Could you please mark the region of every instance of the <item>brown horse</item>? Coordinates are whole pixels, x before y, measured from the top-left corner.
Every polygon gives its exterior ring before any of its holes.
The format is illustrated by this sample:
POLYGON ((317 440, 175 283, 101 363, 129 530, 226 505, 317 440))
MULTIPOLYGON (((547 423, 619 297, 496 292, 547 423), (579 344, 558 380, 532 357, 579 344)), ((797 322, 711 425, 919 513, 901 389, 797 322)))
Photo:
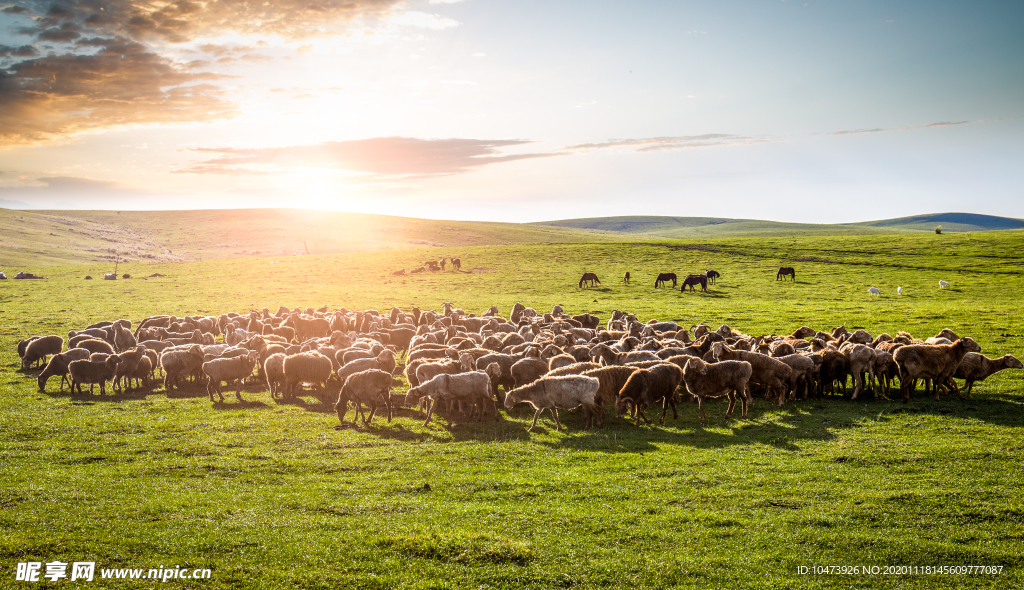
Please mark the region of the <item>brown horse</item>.
POLYGON ((623 283, 627 285, 629 285, 630 281, 630 272, 628 271, 624 273, 623 279, 623 283))
POLYGON ((698 284, 702 286, 702 292, 707 292, 707 277, 703 275, 688 275, 682 282, 681 291, 685 291, 688 285, 690 288, 691 292, 695 290, 694 287, 698 284))
POLYGON ((795 281, 795 269, 791 267, 780 267, 777 273, 777 280, 784 280, 786 276, 792 277, 792 280, 795 281))
POLYGON ((657 277, 655 283, 655 288, 658 288, 660 286, 665 286, 665 283, 669 280, 671 280, 673 284, 673 288, 677 288, 677 277, 675 273, 660 273, 657 277))
POLYGON ((596 274, 591 272, 585 272, 579 282, 579 288, 583 288, 584 284, 589 282, 589 286, 593 287, 595 283, 599 286, 601 284, 596 274))
POLYGON ((717 271, 713 270, 706 270, 704 274, 707 278, 711 284, 715 284, 717 278, 721 276, 717 271))

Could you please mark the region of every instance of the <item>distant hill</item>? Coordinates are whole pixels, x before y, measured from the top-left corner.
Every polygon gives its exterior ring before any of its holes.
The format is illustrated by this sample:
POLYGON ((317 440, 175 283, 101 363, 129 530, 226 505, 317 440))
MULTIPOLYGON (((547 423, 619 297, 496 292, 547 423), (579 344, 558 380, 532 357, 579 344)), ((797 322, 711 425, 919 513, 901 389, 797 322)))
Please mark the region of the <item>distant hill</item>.
POLYGON ((1024 220, 987 215, 964 213, 940 213, 876 221, 841 224, 806 224, 743 219, 687 217, 638 216, 571 219, 541 222, 533 225, 630 234, 651 237, 680 238, 719 235, 767 235, 864 234, 879 233, 933 231, 936 226, 941 225, 944 231, 955 232, 1024 229, 1024 220))
POLYGON ((458 256, 458 248, 463 246, 583 242, 622 240, 624 236, 575 229, 510 223, 443 221, 376 215, 292 209, 202 210, 174 211, 37 211, 0 209, 0 270, 16 270, 26 265, 111 263, 115 260, 149 262, 296 255, 308 251, 313 254, 412 248, 431 246, 447 248, 446 255, 458 256))

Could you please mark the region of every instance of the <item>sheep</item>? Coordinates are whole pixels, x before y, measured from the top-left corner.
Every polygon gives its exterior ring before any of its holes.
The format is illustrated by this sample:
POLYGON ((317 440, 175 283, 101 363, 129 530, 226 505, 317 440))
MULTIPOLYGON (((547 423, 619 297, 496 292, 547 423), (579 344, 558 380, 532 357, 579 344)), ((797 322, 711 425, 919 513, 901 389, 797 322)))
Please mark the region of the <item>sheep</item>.
POLYGON ((514 363, 511 367, 511 373, 515 383, 515 387, 521 387, 536 380, 544 375, 548 372, 548 363, 544 360, 533 358, 524 358, 514 363))
POLYGON ((970 398, 974 382, 982 381, 993 374, 1007 368, 1024 369, 1024 364, 1012 355, 1006 355, 997 359, 991 359, 977 353, 969 352, 964 356, 953 375, 956 378, 965 379, 966 395, 970 398))
POLYGON ((587 371, 600 368, 599 364, 591 362, 579 362, 563 366, 549 371, 546 375, 549 376, 560 376, 578 374, 582 374, 587 371))
POLYGON ((101 360, 84 359, 72 361, 67 367, 71 376, 71 390, 73 394, 77 390, 78 394, 83 394, 81 384, 99 384, 101 395, 105 395, 105 382, 113 378, 120 360, 117 356, 109 356, 101 360))
POLYGON ((650 420, 643 414, 645 407, 661 400, 663 404, 663 410, 658 424, 663 424, 669 405, 673 410, 673 419, 678 418, 675 401, 675 392, 682 380, 683 376, 682 370, 677 366, 669 363, 663 363, 646 369, 639 369, 630 376, 618 394, 616 401, 616 408, 618 416, 623 417, 630 407, 636 407, 636 426, 639 426, 639 422, 642 417, 646 423, 650 424, 650 420))
MULTIPOLYGON (((849 363, 849 371, 855 380, 855 385, 851 400, 856 400, 859 393, 864 390, 864 379, 863 374, 868 373, 870 381, 874 383, 874 369, 876 353, 872 348, 863 344, 847 342, 838 350, 845 355, 849 363)), ((876 401, 878 398, 877 387, 874 393, 876 401)))
POLYGON ((201 371, 204 358, 201 344, 193 344, 183 349, 170 349, 163 352, 160 357, 160 365, 164 372, 164 389, 169 392, 185 378, 201 371))
POLYGON ((941 289, 945 289, 950 287, 950 283, 944 280, 939 280, 939 288, 941 289))
POLYGON ((640 368, 631 366, 606 366, 584 371, 582 375, 597 378, 600 386, 595 396, 595 403, 599 410, 603 422, 603 408, 605 403, 614 408, 617 396, 631 375, 640 368))
POLYGON ((22 369, 28 369, 30 365, 42 363, 45 366, 48 356, 60 354, 63 349, 64 339, 58 335, 50 335, 34 339, 25 346, 24 353, 22 357, 22 369))
POLYGON ((418 365, 415 370, 416 380, 416 384, 421 384, 432 379, 436 376, 442 374, 455 374, 463 371, 464 367, 460 361, 448 360, 443 362, 429 362, 418 365))
POLYGON ((591 428, 594 414, 598 409, 595 402, 597 392, 600 387, 600 382, 597 378, 583 375, 571 375, 559 377, 543 377, 527 385, 513 389, 506 396, 504 406, 510 410, 520 403, 528 403, 536 409, 531 427, 527 431, 532 432, 541 413, 546 409, 550 409, 556 424, 556 430, 560 431, 561 427, 557 412, 559 408, 570 409, 583 405, 586 424, 585 429, 591 428))
POLYGON ((37 384, 40 392, 45 391, 45 386, 50 376, 61 375, 61 390, 63 393, 64 387, 64 383, 68 381, 68 366, 72 361, 88 359, 90 355, 89 351, 81 348, 74 348, 64 352, 51 356, 49 361, 37 378, 37 384))
POLYGON ((802 387, 803 391, 803 399, 807 399, 808 393, 814 386, 814 377, 817 367, 814 361, 810 358, 801 354, 791 354, 783 356, 773 357, 786 364, 793 370, 793 388, 791 394, 791 400, 796 394, 798 389, 802 387))
POLYGON ((850 365, 846 356, 834 349, 828 348, 821 351, 822 362, 819 369, 818 390, 819 397, 823 395, 827 386, 830 391, 834 391, 833 384, 837 382, 841 383, 845 393, 846 380, 850 370, 850 365))
MULTIPOLYGON (((111 386, 119 391, 123 390, 122 380, 128 381, 134 373, 141 359, 146 356, 146 347, 137 345, 131 350, 127 350, 118 354, 120 360, 111 386)), ((129 336, 132 334, 128 332, 129 336)))
POLYGON ((704 424, 706 420, 704 405, 705 398, 714 398, 727 395, 729 399, 729 406, 724 418, 730 418, 734 409, 737 395, 741 398, 741 418, 746 418, 748 406, 752 401, 749 391, 749 382, 753 373, 753 366, 747 361, 725 360, 710 364, 696 358, 689 358, 683 368, 683 381, 688 392, 697 398, 700 412, 700 423, 704 424))
MULTIPOLYGON (((902 346, 893 353, 894 360, 899 368, 903 403, 909 402, 915 379, 930 379, 937 401, 939 397, 939 387, 949 388, 948 379, 954 374, 965 355, 970 352, 980 352, 981 348, 972 338, 965 337, 947 345, 936 345, 914 344, 902 346)), ((958 395, 963 396, 957 389, 958 395)))
POLYGON ((137 339, 125 325, 126 320, 119 320, 113 324, 113 335, 114 347, 117 352, 124 352, 133 349, 137 344, 137 339))
POLYGON ((214 401, 213 395, 215 391, 219 396, 219 402, 224 403, 225 399, 221 391, 220 383, 224 381, 229 383, 232 381, 236 381, 236 397, 239 402, 243 402, 240 392, 244 380, 250 376, 258 362, 258 352, 252 351, 246 355, 226 358, 219 358, 203 363, 202 368, 204 374, 208 376, 207 391, 211 401, 214 401))
POLYGON ((136 366, 135 371, 127 376, 129 383, 134 379, 137 387, 140 384, 145 387, 149 387, 149 379, 154 367, 153 361, 151 356, 149 356, 152 351, 146 351, 146 355, 141 358, 136 366))
POLYGON ((712 348, 713 356, 719 360, 733 360, 746 361, 750 363, 753 371, 749 381, 767 386, 768 396, 774 390, 779 391, 779 407, 783 406, 787 397, 787 388, 785 384, 792 384, 793 378, 793 370, 786 364, 774 358, 757 353, 736 350, 721 342, 716 342, 712 348))
POLYGON ((869 287, 868 291, 871 296, 880 296, 881 292, 878 288, 874 287, 869 287))
MULTIPOLYGON (((418 400, 425 397, 431 400, 426 419, 422 426, 427 426, 430 422, 439 402, 468 402, 474 404, 480 404, 485 409, 489 404, 494 411, 495 420, 498 419, 497 410, 491 394, 491 378, 486 371, 470 371, 456 374, 440 374, 430 380, 408 390, 405 400, 405 405, 410 406, 418 400)), ((448 417, 448 425, 452 426, 452 420, 448 417)))
POLYGON ((600 344, 590 351, 593 357, 599 358, 599 363, 605 366, 624 365, 631 362, 650 361, 657 361, 661 360, 655 353, 648 351, 638 351, 617 353, 605 344, 600 344))
POLYGON ((349 401, 353 403, 354 407, 353 425, 362 413, 362 406, 364 402, 370 409, 369 416, 363 415, 364 426, 368 425, 372 420, 378 408, 379 402, 383 402, 387 412, 388 422, 391 422, 393 415, 390 398, 390 389, 392 382, 392 374, 378 369, 369 369, 350 375, 340 390, 335 409, 340 422, 344 425, 344 417, 347 413, 349 401))
POLYGON ((331 376, 333 366, 329 358, 315 351, 308 351, 286 357, 284 364, 285 381, 284 394, 286 398, 294 398, 303 383, 308 383, 313 385, 317 392, 322 392, 326 386, 327 381, 331 376))
MULTIPOLYGON (((32 337, 20 340, 17 345, 17 352, 20 360, 24 358, 27 347, 31 342, 40 338, 39 336, 32 336, 32 337)), ((74 337, 76 333, 73 331, 69 333, 69 339, 74 337)))
POLYGON ((901 296, 903 295, 903 291, 901 286, 898 286, 897 288, 897 292, 899 296, 901 296))
POLYGON ((278 397, 282 394, 283 388, 286 382, 284 371, 284 361, 287 356, 283 351, 269 355, 265 360, 263 364, 263 372, 268 388, 271 393, 272 399, 278 397))

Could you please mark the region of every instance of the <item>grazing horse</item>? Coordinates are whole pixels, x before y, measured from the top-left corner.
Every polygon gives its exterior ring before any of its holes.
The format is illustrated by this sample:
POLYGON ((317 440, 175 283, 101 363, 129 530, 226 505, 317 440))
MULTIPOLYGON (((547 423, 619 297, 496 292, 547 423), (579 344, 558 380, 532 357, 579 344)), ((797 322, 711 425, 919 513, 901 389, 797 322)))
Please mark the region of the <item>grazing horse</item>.
POLYGON ((689 286, 691 291, 695 291, 694 286, 698 284, 702 285, 702 292, 707 292, 707 277, 704 275, 688 275, 683 281, 680 290, 685 291, 687 286, 689 286))
POLYGON ((599 286, 601 284, 596 274, 591 272, 585 272, 579 282, 579 288, 583 288, 584 284, 589 282, 589 286, 593 287, 595 283, 599 286))
POLYGON ((717 271, 713 270, 705 270, 705 276, 711 284, 715 284, 717 278, 721 276, 717 271))
POLYGON ((453 270, 457 272, 461 272, 461 259, 459 258, 453 258, 455 257, 451 258, 451 262, 453 270))
POLYGON ((444 271, 446 266, 447 259, 443 256, 438 262, 442 271, 444 271))
POLYGON ((794 268, 790 267, 780 267, 777 273, 777 280, 784 280, 785 277, 788 276, 792 277, 792 280, 795 281, 795 272, 794 268))
POLYGON ((628 271, 624 273, 623 279, 623 283, 627 285, 629 285, 630 279, 630 272, 628 271))
POLYGON ((665 283, 669 280, 671 280, 673 284, 674 289, 677 285, 677 277, 675 273, 660 273, 657 277, 655 283, 655 288, 658 288, 660 286, 665 286, 665 283))

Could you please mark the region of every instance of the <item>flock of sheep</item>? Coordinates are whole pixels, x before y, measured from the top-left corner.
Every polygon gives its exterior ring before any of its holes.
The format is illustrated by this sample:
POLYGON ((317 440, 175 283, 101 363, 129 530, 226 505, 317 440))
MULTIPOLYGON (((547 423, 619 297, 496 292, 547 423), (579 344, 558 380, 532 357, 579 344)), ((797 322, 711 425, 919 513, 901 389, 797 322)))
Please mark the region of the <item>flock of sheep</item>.
POLYGON ((403 385, 395 376, 403 372, 409 387, 403 403, 425 410, 427 425, 436 412, 452 424, 455 419, 497 417, 499 404, 509 409, 525 402, 536 410, 531 431, 544 410, 550 410, 557 429, 562 429, 557 410, 582 408, 586 427, 603 424, 606 406, 613 406, 620 417, 632 414, 638 427, 648 408, 661 402, 661 424, 670 406, 676 419, 680 395, 698 401, 703 424, 705 399, 728 397, 730 418, 738 398, 745 418, 755 392, 782 405, 788 400, 845 393, 852 377, 852 400, 865 391, 886 395, 897 378, 904 403, 922 379, 938 400, 942 390, 964 396, 954 378, 964 379, 968 397, 975 383, 1004 368, 1024 368, 1015 357, 986 358, 975 341, 946 330, 923 341, 901 331, 894 336, 838 327, 826 333, 804 326, 790 334, 750 336, 723 325, 716 329, 652 320, 642 324, 633 314, 614 311, 605 323, 592 314, 568 315, 558 305, 545 314, 517 303, 505 319, 494 306, 478 316, 444 303, 442 311, 392 308, 389 313, 323 308, 264 310, 209 316, 150 316, 134 327, 128 319, 98 322, 67 336, 51 335, 24 339, 17 346, 23 369, 42 367, 36 382, 42 391, 51 377, 69 382, 73 393, 98 384, 103 395, 108 381, 117 392, 134 385, 147 387, 160 369, 167 392, 187 381, 204 384, 212 401, 216 393, 223 403, 222 383, 232 384, 240 402, 242 383, 264 382, 273 397, 295 398, 307 386, 321 396, 337 394, 335 409, 342 423, 350 406, 367 425, 379 410, 393 418, 391 387, 403 385))

